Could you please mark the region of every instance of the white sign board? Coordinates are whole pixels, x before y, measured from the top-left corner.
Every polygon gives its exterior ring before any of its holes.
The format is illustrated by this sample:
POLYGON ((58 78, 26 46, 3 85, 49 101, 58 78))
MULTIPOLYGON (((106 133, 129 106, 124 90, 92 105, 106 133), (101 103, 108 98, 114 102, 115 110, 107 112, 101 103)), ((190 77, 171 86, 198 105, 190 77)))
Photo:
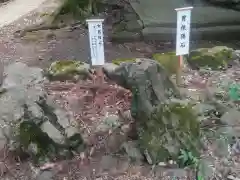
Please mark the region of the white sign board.
POLYGON ((102 19, 89 19, 88 21, 87 19, 89 34, 89 39, 91 55, 91 62, 93 66, 97 66, 104 65, 105 61, 104 50, 103 31, 103 25, 102 25, 104 20, 102 19))
POLYGON ((181 55, 184 55, 189 53, 189 47, 190 31, 191 15, 191 11, 193 7, 188 7, 184 8, 181 8, 175 9, 177 12, 177 24, 176 41, 176 54, 177 56, 181 55))

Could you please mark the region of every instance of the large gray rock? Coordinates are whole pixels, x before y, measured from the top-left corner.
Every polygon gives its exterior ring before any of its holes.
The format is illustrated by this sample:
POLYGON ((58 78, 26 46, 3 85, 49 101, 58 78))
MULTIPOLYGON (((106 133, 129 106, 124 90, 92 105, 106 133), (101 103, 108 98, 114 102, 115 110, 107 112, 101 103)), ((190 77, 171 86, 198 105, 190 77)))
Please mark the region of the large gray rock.
POLYGON ((221 122, 226 125, 232 126, 235 127, 233 126, 238 126, 240 122, 240 118, 239 120, 240 115, 240 111, 234 110, 236 109, 232 109, 230 110, 224 114, 221 118, 221 122))
POLYGON ((147 0, 149 1, 141 0, 130 0, 130 4, 138 15, 143 24, 144 30, 143 28, 142 32, 144 39, 151 40, 175 40, 176 36, 176 11, 173 9, 183 7, 192 6, 194 7, 192 11, 191 22, 191 39, 213 39, 217 40, 221 39, 225 39, 229 40, 231 38, 236 39, 239 35, 240 25, 240 21, 239 17, 240 13, 231 9, 224 8, 211 6, 203 1, 191 1, 191 5, 188 0, 169 0, 165 1, 155 0, 147 0))
POLYGON ((50 98, 48 96, 44 89, 44 81, 45 81, 42 70, 40 68, 30 67, 20 62, 9 65, 5 70, 6 77, 3 82, 2 87, 5 91, 0 96, 0 121, 1 127, 0 132, 4 134, 5 140, 8 146, 12 151, 28 153, 30 155, 35 158, 36 161, 48 158, 53 159, 62 155, 70 155, 72 151, 78 149, 83 143, 82 137, 76 129, 76 123, 74 126, 74 120, 67 117, 65 111, 54 105, 50 98))
POLYGON ((128 89, 132 92, 131 115, 136 121, 136 125, 140 150, 146 156, 149 163, 153 164, 165 161, 170 157, 174 159, 178 157, 180 149, 187 149, 193 152, 194 156, 196 153, 196 149, 199 145, 200 133, 199 123, 193 109, 188 104, 188 102, 181 100, 180 92, 171 80, 164 68, 156 61, 149 59, 142 58, 137 60, 134 62, 129 62, 123 63, 112 72, 105 72, 107 76, 118 84, 128 89))
POLYGON ((236 5, 240 3, 240 0, 208 0, 210 3, 222 5, 236 5))

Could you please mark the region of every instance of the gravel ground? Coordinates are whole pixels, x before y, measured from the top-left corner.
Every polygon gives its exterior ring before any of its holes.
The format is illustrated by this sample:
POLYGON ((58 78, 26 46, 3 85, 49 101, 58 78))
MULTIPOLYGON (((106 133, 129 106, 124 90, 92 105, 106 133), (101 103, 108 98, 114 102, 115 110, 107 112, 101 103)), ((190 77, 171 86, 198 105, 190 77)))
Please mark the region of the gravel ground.
MULTIPOLYGON (((30 33, 21 38, 15 37, 14 32, 27 26, 37 24, 40 20, 37 19, 39 12, 33 12, 13 23, 0 29, 0 51, 1 61, 6 65, 13 62, 20 61, 32 66, 39 66, 43 68, 47 67, 51 63, 56 60, 74 59, 87 62, 89 61, 89 48, 87 30, 80 26, 74 28, 70 27, 52 31, 41 31, 30 33)), ((100 154, 92 158, 91 161, 80 163, 79 156, 70 161, 59 162, 57 167, 54 167, 51 172, 55 179, 63 180, 88 179, 96 179, 100 180, 107 179, 125 179, 151 179, 150 168, 149 166, 133 165, 126 159, 117 158, 109 161, 110 165, 106 170, 108 173, 104 172, 101 167, 104 166, 102 159, 104 152, 99 151, 100 154)), ((15 179, 28 180, 35 179, 44 180, 48 180, 49 176, 45 177, 39 170, 39 168, 33 167, 30 162, 22 162, 16 163, 14 157, 10 154, 8 158, 4 154, 0 159, 0 175, 1 179, 7 179, 11 180, 15 179), (1 173, 5 175, 3 177, 1 173)), ((122 44, 112 44, 108 39, 108 35, 111 26, 105 25, 105 50, 106 62, 116 58, 124 58, 143 57, 148 55, 155 51, 154 46, 142 42, 122 44)), ((44 12, 44 7, 40 10, 44 12)))
MULTIPOLYGON (((23 38, 14 37, 14 32, 29 25, 36 24, 39 20, 36 18, 38 13, 33 12, 10 25, 3 27, 0 31, 0 52, 1 60, 5 65, 17 61, 25 62, 29 65, 34 66, 46 67, 55 60, 59 60, 74 59, 87 62, 89 61, 89 51, 87 31, 81 25, 74 28, 68 27, 62 29, 51 31, 48 30, 29 33, 23 38)), ((111 165, 107 165, 103 162, 104 154, 105 153, 100 151, 90 160, 81 164, 78 157, 70 161, 60 162, 52 168, 51 172, 56 180, 73 180, 77 179, 90 180, 109 180, 113 179, 120 180, 143 180, 172 179, 170 170, 162 168, 155 170, 154 174, 149 165, 132 164, 124 157, 118 157, 116 162, 114 158, 109 160, 111 165), (103 171, 103 166, 110 166, 103 171)), ((152 42, 141 42, 118 44, 114 44, 109 41, 108 36, 111 31, 111 26, 107 25, 105 27, 105 51, 106 61, 111 61, 112 59, 119 58, 148 57, 155 52, 162 52, 167 50, 171 50, 175 47, 172 43, 152 42)), ((35 179, 42 172, 39 172, 39 168, 34 167, 28 162, 16 164, 10 157, 6 161, 7 167, 5 167, 3 161, 0 160, 0 172, 7 172, 6 176, 2 176, 1 179, 5 179, 14 180, 14 179, 27 180, 35 179)), ((213 44, 221 45, 223 43, 217 42, 192 42, 192 47, 199 47, 213 46, 213 44)), ((238 41, 228 42, 227 45, 236 48, 240 46, 238 41)), ((37 180, 45 180, 43 178, 37 180)))

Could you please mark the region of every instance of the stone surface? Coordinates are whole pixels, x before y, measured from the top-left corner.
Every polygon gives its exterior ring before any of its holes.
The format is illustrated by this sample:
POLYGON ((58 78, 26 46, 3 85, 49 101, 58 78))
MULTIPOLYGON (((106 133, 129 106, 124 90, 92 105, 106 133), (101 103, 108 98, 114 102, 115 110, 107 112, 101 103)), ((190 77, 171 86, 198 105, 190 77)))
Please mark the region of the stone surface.
POLYGON ((188 58, 187 59, 188 62, 192 68, 197 68, 197 69, 206 67, 215 70, 223 68, 227 68, 230 61, 233 60, 233 49, 223 46, 215 46, 217 47, 209 48, 202 48, 194 50, 191 51, 188 58))
POLYGON ((134 12, 132 13, 128 13, 124 14, 124 20, 126 21, 137 20, 138 18, 137 14, 134 12))
MULTIPOLYGON (((170 75, 175 74, 176 74, 178 61, 178 57, 176 56, 175 52, 168 52, 164 53, 159 53, 153 54, 153 60, 154 60, 161 64, 161 66, 165 68, 165 69, 170 75)), ((137 58, 120 58, 112 60, 112 63, 116 65, 120 65, 121 63, 130 62, 136 62, 137 58)))
POLYGON ((101 165, 101 169, 104 170, 108 170, 114 168, 112 167, 117 167, 118 161, 118 159, 117 158, 110 155, 105 155, 107 156, 103 156, 100 163, 101 165))
POLYGON ((175 74, 177 73, 178 65, 178 59, 179 59, 175 52, 167 52, 169 53, 165 53, 159 54, 161 53, 155 54, 153 55, 153 59, 160 63, 169 73, 170 74, 175 74))
POLYGON ((180 149, 189 149, 196 156, 196 148, 198 147, 199 135, 199 123, 195 114, 186 101, 182 101, 180 93, 171 80, 164 68, 154 60, 141 58, 133 62, 122 63, 114 72, 106 72, 107 76, 121 86, 128 89, 132 92, 131 114, 136 121, 136 125, 138 136, 138 141, 141 152, 144 154, 150 164, 154 164, 159 162, 166 161, 169 157, 176 158, 178 157, 180 149), (167 128, 170 131, 166 131, 167 128))
POLYGON ((208 179, 212 177, 213 177, 214 171, 214 159, 211 157, 205 157, 201 159, 199 163, 199 174, 197 175, 201 175, 203 178, 204 179, 208 179))
POLYGON ((198 115, 202 115, 205 114, 205 115, 209 114, 214 111, 215 111, 215 107, 212 105, 211 105, 204 103, 200 103, 196 104, 193 108, 198 115))
POLYGON ((169 176, 173 178, 180 178, 178 179, 183 178, 188 176, 187 171, 188 170, 182 169, 166 169, 163 174, 163 176, 169 176))
MULTIPOLYGON (((175 29, 176 25, 176 13, 174 9, 186 6, 190 6, 187 2, 183 0, 177 1, 173 0, 165 1, 152 0, 148 1, 140 0, 138 1, 132 0, 129 2, 142 21, 145 28, 143 29, 142 33, 145 39, 152 40, 174 40, 176 31, 175 29)), ((192 23, 191 35, 191 39, 213 39, 218 38, 218 40, 221 38, 236 38, 237 33, 240 29, 240 22, 239 18, 240 12, 235 11, 230 9, 226 9, 218 7, 214 7, 203 3, 194 4, 191 5, 195 8, 192 10, 191 25, 192 23), (220 35, 225 34, 224 37, 220 35), (214 16, 211 15, 214 14, 214 16)))
POLYGON ((227 5, 231 6, 235 7, 234 6, 239 4, 240 2, 239 0, 208 0, 208 2, 213 4, 220 5, 226 5, 227 7, 227 5))
POLYGON ((105 63, 103 66, 103 71, 108 72, 113 72, 118 66, 118 65, 111 63, 105 63))
POLYGON ((143 27, 143 23, 139 20, 130 20, 130 21, 126 23, 125 31, 126 30, 132 32, 140 32, 140 29, 141 31, 143 27))
POLYGON ((39 7, 41 4, 45 2, 45 0, 30 1, 21 0, 17 0, 13 2, 11 2, 5 5, 0 7, 1 18, 0 23, 0 27, 6 26, 6 25, 11 23, 17 20, 18 18, 27 14, 39 7))
POLYGON ((234 109, 231 109, 231 110, 227 112, 221 117, 220 121, 224 124, 231 126, 238 126, 240 122, 239 116, 240 118, 240 112, 234 109))
MULTIPOLYGON (((233 40, 240 38, 239 32, 240 26, 240 25, 227 26, 223 26, 217 25, 219 26, 203 27, 191 27, 191 40, 226 40, 235 39, 233 40)), ((144 25, 144 29, 142 31, 142 35, 144 40, 160 40, 167 41, 172 40, 170 41, 175 41, 176 37, 176 30, 175 28, 162 26, 162 27, 155 26, 151 27, 145 27, 144 25)))
POLYGON ((130 32, 125 30, 123 31, 117 32, 111 35, 110 38, 111 36, 111 41, 118 42, 126 42, 139 41, 141 38, 141 34, 138 32, 130 32))
POLYGON ((44 172, 40 172, 38 176, 37 175, 36 180, 53 180, 54 177, 52 176, 54 176, 52 172, 50 171, 42 171, 44 172))
POLYGON ((132 141, 128 141, 128 142, 123 143, 122 147, 125 151, 130 159, 131 160, 136 162, 140 162, 144 160, 144 158, 140 151, 138 145, 137 147, 137 142, 132 141))
POLYGON ((119 119, 120 118, 116 115, 109 115, 105 117, 104 118, 103 122, 99 125, 98 124, 97 129, 98 133, 100 131, 105 132, 109 130, 112 130, 120 126, 121 125, 119 119))
MULTIPOLYGON (((142 21, 143 21, 145 26, 149 27, 159 25, 165 25, 168 27, 172 26, 176 26, 176 14, 174 10, 176 8, 182 7, 187 5, 187 2, 183 0, 177 1, 174 0, 164 1, 151 0, 147 2, 143 0, 139 0, 139 3, 135 1, 130 1, 130 2, 133 8, 139 16, 142 21), (163 7, 160 11, 159 7, 163 7)), ((240 21, 238 18, 239 14, 240 13, 232 10, 209 6, 203 5, 205 6, 197 5, 199 6, 194 6, 194 8, 192 12, 192 24, 200 26, 206 24, 204 25, 211 24, 222 25, 222 24, 231 22, 239 23, 240 21), (207 16, 213 14, 216 15, 215 16, 207 16), (206 16, 208 17, 206 20, 206 16)))
POLYGON ((43 75, 43 71, 39 68, 31 67, 19 62, 17 63, 11 64, 5 68, 6 77, 3 82, 2 87, 6 91, 0 95, 0 115, 1 133, 4 133, 7 144, 11 151, 19 152, 23 152, 31 155, 34 161, 45 160, 48 158, 53 159, 57 156, 61 158, 63 156, 62 152, 70 154, 78 149, 78 147, 83 145, 83 141, 80 133, 71 129, 69 133, 69 128, 71 127, 75 128, 70 119, 64 116, 66 112, 53 103, 45 91, 44 87, 44 83, 46 80, 43 75), (68 149, 72 147, 72 150, 68 149))
POLYGON ((90 65, 82 62, 81 61, 65 60, 63 61, 56 61, 52 63, 46 73, 50 80, 73 80, 77 81, 79 79, 86 79, 88 76, 90 72, 90 65))

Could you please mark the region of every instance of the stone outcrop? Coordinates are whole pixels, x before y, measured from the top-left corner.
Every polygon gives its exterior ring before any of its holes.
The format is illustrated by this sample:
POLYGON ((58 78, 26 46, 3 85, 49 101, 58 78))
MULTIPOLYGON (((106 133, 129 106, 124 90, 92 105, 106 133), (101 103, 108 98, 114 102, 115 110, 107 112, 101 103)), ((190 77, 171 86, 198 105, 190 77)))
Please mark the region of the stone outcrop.
MULTIPOLYGON (((170 75, 175 74, 176 74, 178 66, 178 57, 175 52, 168 52, 166 53, 157 53, 152 55, 153 59, 154 60, 161 64, 161 65, 170 75)), ((130 62, 136 62, 137 58, 120 58, 112 60, 112 63, 116 65, 120 65, 121 63, 130 62)))
POLYGON ((7 146, 21 157, 22 153, 32 157, 37 162, 48 159, 53 160, 57 158, 63 158, 70 157, 74 151, 81 151, 84 147, 84 142, 78 130, 77 125, 73 118, 70 118, 64 110, 56 106, 51 100, 51 99, 44 90, 44 84, 45 80, 41 69, 33 67, 29 67, 21 62, 8 65, 5 69, 6 78, 4 80, 1 88, 5 90, 0 95, 0 104, 1 146, 6 143, 7 146))
POLYGON ((238 0, 205 0, 209 3, 215 5, 221 6, 227 8, 231 8, 236 10, 240 10, 240 1, 238 0))
POLYGON ((233 49, 229 48, 225 46, 215 46, 217 47, 209 48, 202 48, 191 51, 188 58, 188 62, 192 68, 210 68, 214 70, 218 70, 223 68, 227 68, 230 63, 233 59, 233 53, 234 53, 233 49))
POLYGON ((200 133, 199 123, 196 116, 188 102, 181 100, 181 96, 178 90, 170 79, 164 68, 160 64, 153 60, 147 59, 138 59, 134 62, 129 62, 123 63, 113 71, 109 72, 105 70, 106 75, 112 80, 116 81, 120 85, 132 91, 131 113, 136 122, 139 143, 139 147, 147 159, 149 163, 154 164, 159 162, 168 160, 170 158, 177 159, 180 149, 187 149, 197 155, 197 148, 199 148, 199 144, 198 144, 200 133))
POLYGON ((53 62, 50 66, 46 71, 46 74, 50 80, 58 80, 62 81, 67 80, 72 80, 76 81, 80 79, 85 79, 89 77, 90 71, 90 65, 82 62, 80 61, 69 60, 66 60, 62 61, 57 61, 53 62))
POLYGON ((175 41, 176 37, 176 13, 174 9, 183 7, 192 6, 194 7, 192 11, 191 20, 191 40, 226 40, 239 38, 240 22, 239 18, 240 12, 236 11, 240 9, 238 1, 231 0, 227 5, 223 3, 223 7, 215 6, 215 3, 210 2, 227 2, 227 0, 201 0, 197 1, 183 0, 171 0, 165 1, 151 0, 147 1, 143 0, 130 0, 129 3, 119 10, 115 10, 119 13, 117 13, 112 36, 112 41, 118 41, 129 42, 142 39, 146 40, 175 41))

